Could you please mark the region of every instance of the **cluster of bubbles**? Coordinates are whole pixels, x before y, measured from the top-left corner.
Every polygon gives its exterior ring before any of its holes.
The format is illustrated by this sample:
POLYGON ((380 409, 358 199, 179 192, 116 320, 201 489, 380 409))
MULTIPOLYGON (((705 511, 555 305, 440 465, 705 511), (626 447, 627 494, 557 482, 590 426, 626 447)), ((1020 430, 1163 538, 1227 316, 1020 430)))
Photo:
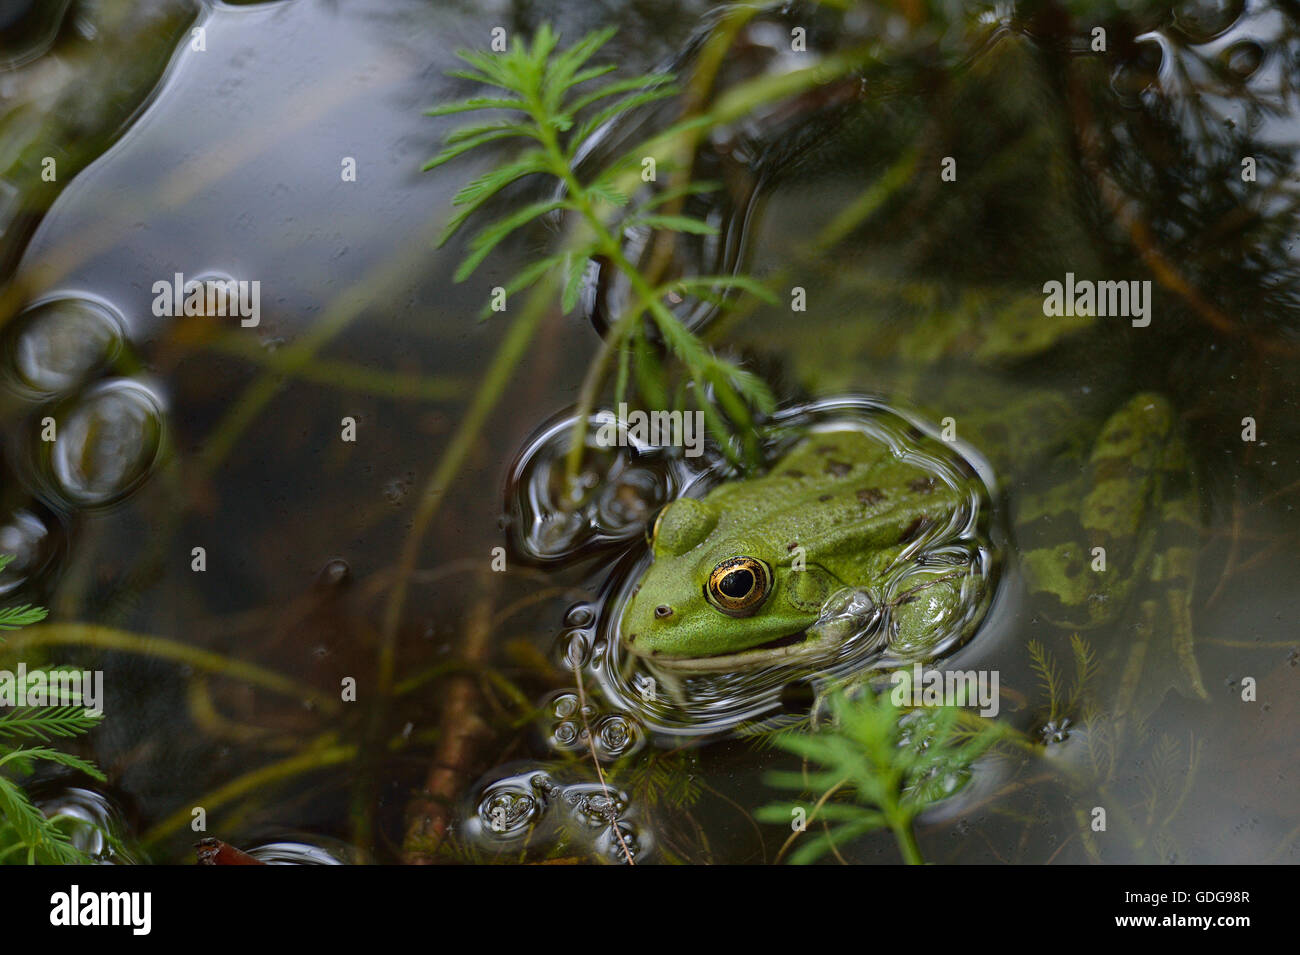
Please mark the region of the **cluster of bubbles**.
POLYGON ((107 304, 87 297, 61 297, 38 302, 25 310, 7 327, 0 348, 0 381, 32 406, 27 435, 36 488, 70 510, 104 507, 120 502, 143 483, 150 474, 162 449, 164 402, 152 385, 141 377, 113 373, 134 363, 126 348, 122 317, 107 304))
MULTIPOLYGON (((614 761, 635 751, 645 742, 645 735, 639 723, 630 714, 603 711, 598 702, 574 690, 556 692, 542 707, 545 744, 552 752, 590 754, 602 762, 614 761)), ((576 672, 587 666, 594 654, 604 654, 603 640, 595 637, 596 609, 591 603, 581 602, 570 607, 565 616, 565 627, 556 643, 565 668, 576 672)))
POLYGON ((589 603, 583 602, 574 605, 565 613, 564 627, 557 641, 558 654, 562 659, 566 669, 572 670, 585 666, 593 649, 595 639, 593 626, 597 618, 595 608, 589 603))
POLYGON ((615 760, 634 751, 642 741, 643 735, 638 724, 627 716, 619 713, 601 713, 599 707, 590 700, 584 701, 577 692, 565 691, 555 695, 546 708, 550 723, 546 743, 555 752, 594 752, 597 758, 603 761, 615 760))
POLYGON ((0 551, 15 556, 0 584, 0 594, 49 576, 65 551, 66 521, 78 512, 115 506, 140 487, 155 469, 163 449, 165 403, 152 383, 135 373, 137 363, 127 343, 123 318, 110 304, 86 295, 63 295, 36 301, 15 317, 0 333, 0 388, 19 399, 28 412, 6 441, 8 452, 3 463, 4 511, 0 521, 0 551))
POLYGON ((1134 49, 1115 69, 1112 75, 1112 88, 1129 105, 1137 105, 1142 98, 1158 97, 1161 84, 1177 85, 1182 77, 1193 83, 1208 81, 1216 66, 1228 76, 1240 81, 1249 80, 1259 69, 1265 58, 1265 48, 1254 35, 1260 25, 1282 17, 1281 11, 1257 0, 1243 21, 1247 0, 1186 0, 1170 11, 1167 21, 1157 29, 1138 36, 1134 49), (1194 58, 1187 55, 1195 50, 1194 58))
POLYGON ((566 562, 606 548, 625 545, 642 537, 649 518, 697 475, 680 456, 637 440, 610 411, 591 415, 584 436, 586 448, 578 475, 569 475, 566 458, 577 424, 574 416, 562 416, 549 422, 526 444, 511 468, 507 491, 507 521, 515 554, 533 563, 566 562))
POLYGON ((611 861, 623 862, 640 859, 649 847, 648 835, 633 817, 632 804, 627 793, 599 782, 561 782, 546 771, 530 770, 504 776, 482 785, 465 827, 471 838, 487 846, 499 846, 527 839, 530 845, 540 847, 578 843, 611 861))

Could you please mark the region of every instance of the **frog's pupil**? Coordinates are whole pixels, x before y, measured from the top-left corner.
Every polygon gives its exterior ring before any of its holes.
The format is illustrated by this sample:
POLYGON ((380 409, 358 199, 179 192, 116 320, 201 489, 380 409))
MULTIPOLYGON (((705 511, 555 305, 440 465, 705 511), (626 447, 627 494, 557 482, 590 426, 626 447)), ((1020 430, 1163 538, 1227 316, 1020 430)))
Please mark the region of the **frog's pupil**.
POLYGON ((754 587, 754 574, 748 570, 735 570, 725 575, 719 586, 720 592, 725 596, 732 599, 739 599, 745 597, 754 587))

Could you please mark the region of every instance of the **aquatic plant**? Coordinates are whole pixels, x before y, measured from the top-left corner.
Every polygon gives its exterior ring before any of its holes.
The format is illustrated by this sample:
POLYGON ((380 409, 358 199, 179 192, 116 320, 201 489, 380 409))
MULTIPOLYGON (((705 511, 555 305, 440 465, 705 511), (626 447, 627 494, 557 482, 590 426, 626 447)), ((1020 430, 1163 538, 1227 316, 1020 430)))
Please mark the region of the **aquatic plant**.
POLYGON ((803 844, 789 853, 792 864, 810 863, 856 838, 885 829, 893 834, 905 862, 918 865, 924 861, 912 827, 918 815, 962 786, 973 763, 1005 734, 1002 725, 988 720, 974 730, 964 723, 959 706, 902 708, 893 701, 891 692, 876 693, 866 688, 853 696, 839 690, 828 695, 826 706, 832 720, 814 733, 785 732, 773 738, 775 745, 816 765, 802 772, 776 771, 767 775, 770 786, 818 795, 813 802, 784 802, 761 807, 755 816, 762 821, 795 825, 787 849, 803 834, 803 844), (820 821, 820 832, 811 830, 820 821))
MULTIPOLYGON (((31 775, 38 763, 51 763, 81 772, 99 781, 106 778, 93 764, 49 745, 34 745, 29 741, 44 744, 81 735, 97 725, 101 717, 74 705, 44 707, 18 707, 0 712, 0 862, 18 862, 49 864, 87 864, 95 861, 75 845, 59 825, 64 821, 58 817, 47 817, 18 782, 6 775, 5 771, 20 778, 31 775)), ((43 620, 48 613, 44 608, 26 604, 0 609, 0 631, 11 631, 43 620)), ((0 555, 1 572, 14 558, 0 555)))
POLYGON ((1094 862, 1161 863, 1175 860, 1180 855, 1175 823, 1195 785, 1203 751, 1203 741, 1190 733, 1186 743, 1167 733, 1154 734, 1147 721, 1102 707, 1093 688, 1103 670, 1088 640, 1075 633, 1069 642, 1074 671, 1068 685, 1052 652, 1035 639, 1028 644, 1032 670, 1039 680, 1040 724, 1036 737, 1016 735, 1018 743, 1041 755, 1077 736, 1084 758, 1077 765, 1067 761, 1051 761, 1059 782, 1065 787, 1075 808, 1077 832, 1087 857, 1094 862), (1102 807, 1125 837, 1120 843, 1108 845, 1100 839, 1088 811, 1094 812, 1102 807), (1125 772, 1125 767, 1139 767, 1135 776, 1125 772), (1125 858, 1116 858, 1116 852, 1128 852, 1125 858))
POLYGON ((1100 665, 1095 652, 1088 641, 1076 633, 1070 639, 1071 655, 1074 666, 1073 677, 1068 689, 1054 657, 1037 638, 1028 642, 1032 671, 1038 677, 1040 690, 1047 708, 1046 719, 1048 725, 1058 725, 1063 721, 1078 721, 1082 715, 1082 706, 1091 699, 1091 687, 1099 672, 1100 665))
MULTIPOLYGON (((683 138, 703 122, 687 118, 590 172, 579 170, 579 160, 598 133, 610 123, 640 107, 678 93, 671 74, 657 73, 613 80, 591 89, 587 84, 616 70, 616 65, 586 66, 615 32, 607 29, 591 33, 562 51, 557 34, 543 24, 529 45, 518 38, 503 52, 458 51, 470 68, 450 74, 504 92, 441 105, 427 111, 433 117, 488 110, 506 117, 461 127, 447 135, 444 148, 423 166, 427 171, 501 139, 529 139, 529 147, 463 186, 452 201, 458 211, 444 229, 439 245, 451 239, 474 213, 509 186, 528 177, 551 178, 559 187, 552 197, 531 202, 483 228, 470 240, 466 256, 454 276, 465 281, 494 249, 515 232, 543 218, 567 213, 572 226, 563 248, 526 265, 499 288, 506 297, 533 286, 546 275, 561 275, 561 307, 567 314, 576 306, 591 262, 607 262, 623 276, 631 291, 629 306, 612 323, 584 387, 577 420, 583 423, 606 376, 606 363, 616 356, 615 402, 622 402, 634 386, 653 406, 682 401, 688 390, 716 434, 730 434, 734 424, 747 443, 753 444, 752 411, 770 412, 775 399, 761 378, 713 352, 675 316, 664 300, 689 295, 726 305, 729 293, 745 291, 770 301, 774 297, 762 284, 744 275, 700 276, 663 281, 631 262, 621 240, 627 230, 640 227, 660 233, 714 234, 714 226, 675 210, 681 199, 712 187, 682 177, 666 189, 646 190, 639 174, 646 159, 656 158, 658 170, 671 171, 683 138), (674 399, 651 329, 685 372, 674 399)), ((582 449, 582 435, 576 433, 568 463, 574 472, 582 449)))

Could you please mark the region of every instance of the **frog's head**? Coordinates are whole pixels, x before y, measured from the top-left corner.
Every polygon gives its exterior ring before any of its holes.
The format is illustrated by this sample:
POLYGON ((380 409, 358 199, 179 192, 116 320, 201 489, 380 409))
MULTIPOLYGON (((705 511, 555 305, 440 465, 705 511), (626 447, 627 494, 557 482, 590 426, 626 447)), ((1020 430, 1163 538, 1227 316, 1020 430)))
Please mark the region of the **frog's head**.
POLYGON ((767 546, 753 539, 720 539, 714 533, 719 518, 715 509, 701 500, 682 498, 665 507, 656 520, 651 534, 653 558, 622 619, 622 639, 631 652, 671 669, 702 672, 739 669, 794 659, 810 651, 799 637, 816 620, 823 603, 838 583, 828 572, 811 565, 797 572, 792 569, 790 555, 769 553, 767 546))

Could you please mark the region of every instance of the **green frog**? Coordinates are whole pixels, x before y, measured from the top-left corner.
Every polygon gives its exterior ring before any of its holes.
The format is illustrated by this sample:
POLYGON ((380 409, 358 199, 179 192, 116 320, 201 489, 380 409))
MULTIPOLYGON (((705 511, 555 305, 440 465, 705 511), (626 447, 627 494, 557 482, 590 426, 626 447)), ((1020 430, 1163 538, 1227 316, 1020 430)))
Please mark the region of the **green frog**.
POLYGON ((661 510, 650 534, 653 562, 632 598, 623 621, 623 639, 630 652, 652 659, 659 669, 681 672, 732 671, 811 658, 844 633, 845 625, 817 624, 833 597, 857 598, 857 622, 864 623, 888 601, 897 644, 929 647, 940 641, 945 622, 959 618, 965 600, 986 604, 985 580, 965 585, 969 574, 947 566, 919 582, 898 583, 901 569, 923 560, 926 539, 955 521, 963 524, 982 485, 975 477, 944 476, 862 431, 847 428, 815 432, 804 438, 763 476, 721 484, 702 499, 681 498, 661 510))
MULTIPOLYGON (((997 309, 982 301, 891 339, 876 321, 867 358, 842 335, 845 381, 837 381, 837 366, 819 355, 816 380, 852 389, 867 367, 890 399, 934 421, 946 420, 992 462, 1000 485, 999 505, 1008 508, 1016 562, 1038 618, 1069 633, 1132 622, 1112 644, 1119 709, 1150 712, 1170 683, 1187 696, 1206 698, 1193 649, 1191 604, 1199 530, 1196 486, 1173 407, 1167 398, 1150 390, 1131 395, 1097 418, 1106 396, 1095 396, 1086 412, 1059 389, 1029 387, 985 370, 1004 360, 1034 359, 1088 327, 1088 319, 1044 336, 1040 304, 1032 301, 997 309), (1162 685, 1143 682, 1155 670, 1162 685), (916 347, 928 351, 909 362, 916 347), (889 358, 873 367, 870 356, 889 358)), ((867 613, 889 602, 895 642, 920 661, 949 636, 935 628, 977 626, 981 613, 960 615, 957 605, 985 605, 991 577, 957 574, 934 576, 901 600, 884 592, 883 582, 910 558, 913 535, 961 507, 970 489, 929 480, 918 468, 851 430, 810 435, 762 475, 722 484, 701 499, 678 499, 661 512, 651 532, 653 560, 624 612, 620 633, 627 649, 660 670, 683 674, 749 669, 808 658, 835 636, 820 625, 829 602, 857 592, 867 613)))

